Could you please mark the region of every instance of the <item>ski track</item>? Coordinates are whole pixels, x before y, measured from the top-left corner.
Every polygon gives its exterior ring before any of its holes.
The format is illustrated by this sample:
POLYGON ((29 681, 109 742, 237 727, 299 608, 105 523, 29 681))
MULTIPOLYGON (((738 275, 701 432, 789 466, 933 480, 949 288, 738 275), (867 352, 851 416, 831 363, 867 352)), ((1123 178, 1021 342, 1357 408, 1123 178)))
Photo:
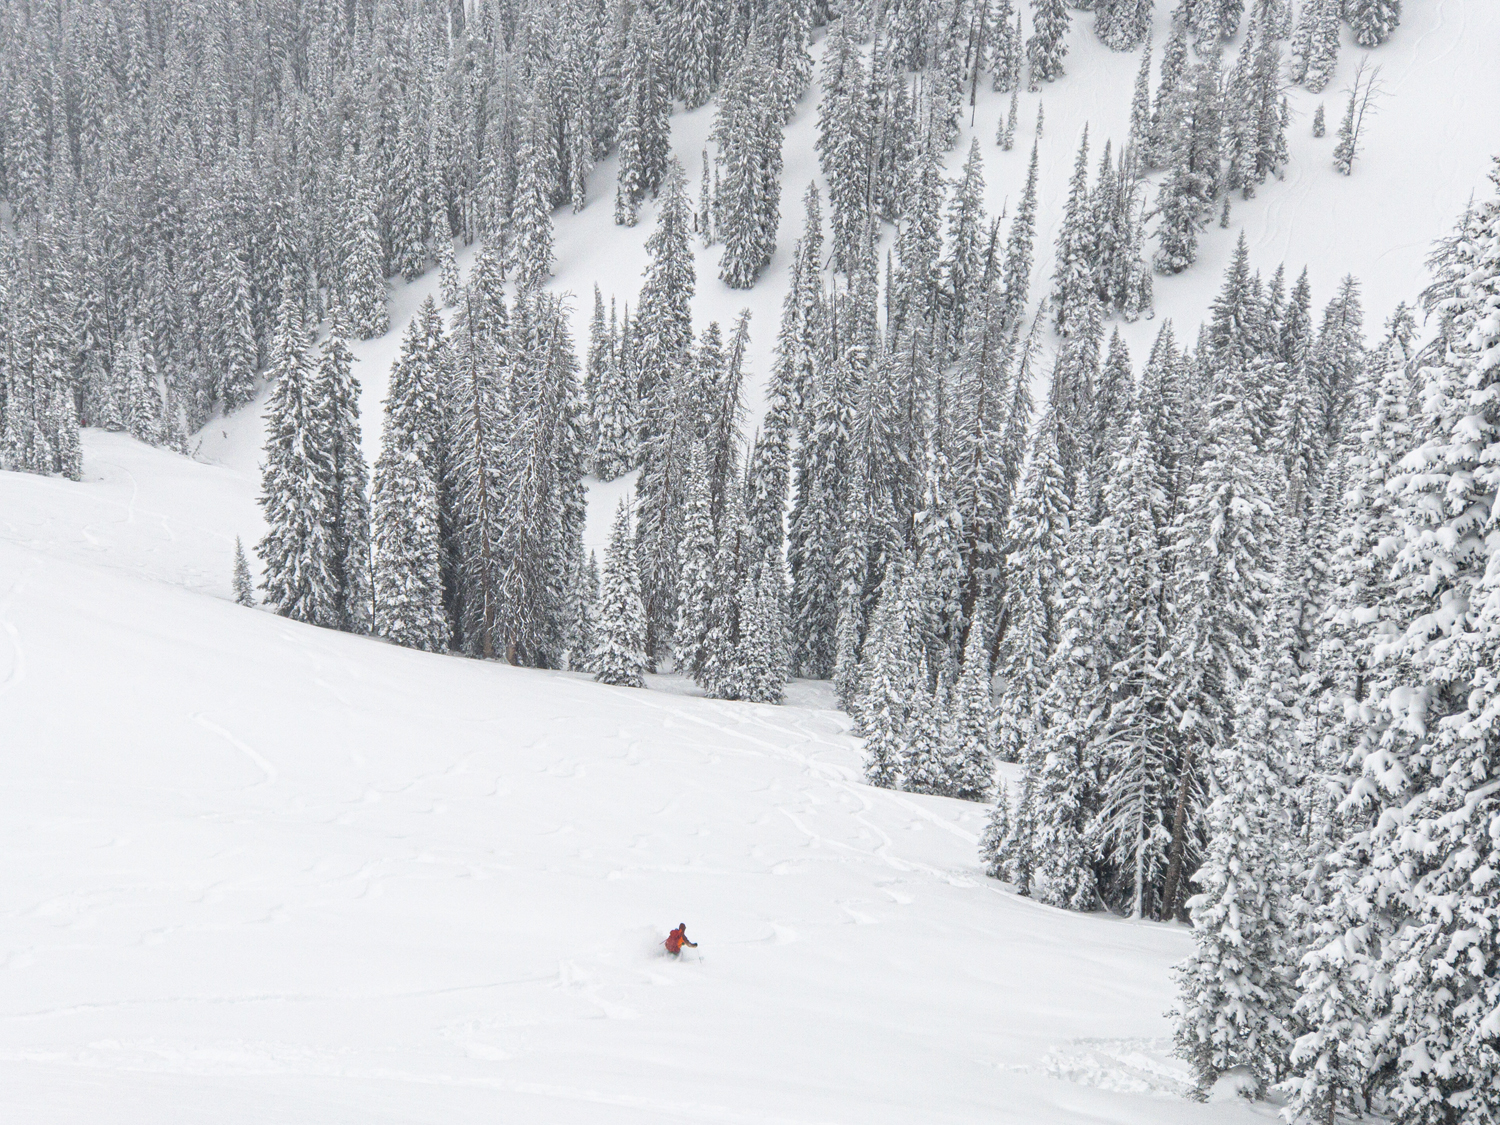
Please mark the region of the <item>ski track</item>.
POLYGON ((223 740, 250 760, 264 775, 263 780, 252 788, 275 785, 279 775, 277 770, 264 756, 244 742, 200 713, 196 713, 191 717, 199 726, 223 740))

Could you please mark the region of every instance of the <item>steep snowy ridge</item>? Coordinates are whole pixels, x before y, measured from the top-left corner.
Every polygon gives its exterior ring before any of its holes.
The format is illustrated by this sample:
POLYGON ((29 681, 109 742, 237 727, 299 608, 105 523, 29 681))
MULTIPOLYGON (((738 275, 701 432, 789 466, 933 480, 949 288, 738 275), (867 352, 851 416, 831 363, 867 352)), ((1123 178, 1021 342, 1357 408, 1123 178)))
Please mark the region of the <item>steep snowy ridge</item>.
POLYGON ((0 842, 13 864, 0 899, 5 987, 0 1005, 0 1118, 31 1123, 216 1119, 227 1122, 794 1122, 1146 1122, 1251 1119, 1250 1110, 1180 1100, 1187 1074, 1165 1055, 1167 970, 1188 948, 1183 930, 1039 908, 984 878, 974 859, 982 806, 867 788, 844 715, 814 707, 757 707, 597 686, 583 678, 412 652, 234 607, 221 572, 245 479, 119 438, 88 434, 89 479, 82 483, 0 474, 0 695, 8 748, 0 842), (680 920, 701 948, 684 962, 664 960, 655 943, 680 920))

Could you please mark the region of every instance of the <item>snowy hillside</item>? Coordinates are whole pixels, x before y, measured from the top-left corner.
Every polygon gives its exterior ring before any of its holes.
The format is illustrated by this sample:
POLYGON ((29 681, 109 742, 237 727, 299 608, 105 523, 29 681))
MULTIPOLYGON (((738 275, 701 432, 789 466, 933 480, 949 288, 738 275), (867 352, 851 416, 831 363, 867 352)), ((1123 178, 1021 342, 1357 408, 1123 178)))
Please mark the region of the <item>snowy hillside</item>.
POLYGON ((839 712, 719 703, 597 686, 580 677, 425 655, 244 610, 229 603, 221 559, 245 498, 245 480, 124 439, 90 435, 85 483, 0 474, 0 696, 9 753, 0 804, 0 845, 13 860, 0 903, 5 988, 0 1006, 0 1118, 34 1124, 209 1119, 232 1123, 453 1122, 1224 1122, 1251 1112, 1181 1100, 1186 1072, 1165 1054, 1167 969, 1188 947, 1182 929, 1051 911, 1009 894, 976 867, 980 805, 873 790, 859 781, 859 753, 839 712), (697 957, 670 963, 655 945, 680 920, 700 946, 697 957))
MULTIPOLYGON (((1205 231, 1197 264, 1178 276, 1155 278, 1155 318, 1121 326, 1138 368, 1164 318, 1172 318, 1180 340, 1191 340, 1208 309, 1240 231, 1246 235, 1253 266, 1267 276, 1284 262, 1291 278, 1307 266, 1318 306, 1331 297, 1340 279, 1351 272, 1361 281, 1371 334, 1399 301, 1412 302, 1433 241, 1447 232, 1484 177, 1491 154, 1500 151, 1500 68, 1494 65, 1494 44, 1500 40, 1500 6, 1449 0, 1411 0, 1392 40, 1368 53, 1353 44, 1346 26, 1339 70, 1321 95, 1290 86, 1289 165, 1249 201, 1233 198, 1230 228, 1205 231), (1353 176, 1340 176, 1331 165, 1334 136, 1312 137, 1311 120, 1319 102, 1335 122, 1353 66, 1365 54, 1381 68, 1385 90, 1353 176)), ((1086 14, 1078 15, 1069 34, 1068 75, 1038 92, 1020 91, 1020 127, 1013 150, 1002 152, 993 139, 1009 98, 980 85, 973 121, 945 157, 948 177, 956 177, 974 137, 984 151, 987 209, 993 216, 1016 204, 1022 188, 1039 105, 1044 107, 1033 293, 1046 292, 1054 267, 1054 247, 1081 132, 1088 125, 1094 162, 1105 139, 1124 143, 1139 53, 1111 52, 1095 38, 1086 14)), ((747 393, 752 424, 759 416, 794 245, 802 230, 801 193, 815 179, 827 194, 814 149, 820 88, 815 81, 786 130, 780 226, 775 257, 753 291, 733 291, 716 278, 721 247, 694 245, 698 285, 693 304, 695 324, 716 320, 727 329, 742 307, 753 311, 747 393)), ((600 163, 590 179, 590 204, 576 216, 563 207, 555 212, 557 266, 549 289, 572 296, 575 341, 584 346, 595 284, 606 299, 634 305, 647 257, 644 247, 655 214, 648 204, 635 228, 615 225, 611 203, 617 167, 613 156, 600 163)), ((424 297, 438 293, 434 271, 415 283, 394 286, 390 330, 378 339, 352 345, 359 360, 354 372, 362 382, 365 450, 372 463, 378 453, 380 406, 402 331, 424 297)), ((199 457, 248 472, 257 466, 264 437, 257 408, 205 427, 199 457)), ((672 147, 692 186, 698 184, 715 106, 710 105, 672 115, 672 147)), ((589 546, 602 549, 618 488, 611 488, 590 526, 589 546)), ((1170 5, 1156 10, 1151 41, 1156 61, 1168 34, 1170 5)), ((887 226, 881 252, 891 248, 892 230, 887 226)), ((822 41, 812 51, 821 61, 822 41)))

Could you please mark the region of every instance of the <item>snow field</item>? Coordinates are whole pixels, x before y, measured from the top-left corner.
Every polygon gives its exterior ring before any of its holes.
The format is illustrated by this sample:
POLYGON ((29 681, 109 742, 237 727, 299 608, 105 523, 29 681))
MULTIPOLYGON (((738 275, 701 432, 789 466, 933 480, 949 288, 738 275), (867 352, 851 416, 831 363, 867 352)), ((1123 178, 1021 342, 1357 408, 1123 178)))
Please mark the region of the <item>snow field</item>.
POLYGON ((973 852, 983 807, 866 788, 844 715, 812 706, 760 707, 601 687, 580 677, 422 654, 234 607, 222 577, 229 557, 222 528, 244 496, 243 478, 91 431, 84 484, 0 474, 0 712, 6 717, 7 783, 0 791, 0 844, 13 862, 0 891, 0 1118, 37 1124, 212 1119, 225 1122, 733 1122, 1221 1122, 1252 1111, 1167 1098, 1184 1076, 1162 1053, 1169 968, 1189 944, 1182 929, 1060 913, 1017 898, 980 873, 973 852), (702 948, 679 962, 654 945, 679 920, 702 948))

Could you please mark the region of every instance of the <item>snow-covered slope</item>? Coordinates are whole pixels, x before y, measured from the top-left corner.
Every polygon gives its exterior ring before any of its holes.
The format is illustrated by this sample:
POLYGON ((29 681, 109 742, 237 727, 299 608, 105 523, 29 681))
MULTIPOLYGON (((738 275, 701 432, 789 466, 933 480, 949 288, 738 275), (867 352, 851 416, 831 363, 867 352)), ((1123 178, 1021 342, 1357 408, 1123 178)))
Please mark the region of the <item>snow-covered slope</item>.
MULTIPOLYGON (((1246 202, 1235 195, 1229 229, 1214 224, 1202 234, 1198 264, 1177 277, 1156 278, 1156 317, 1122 327, 1138 368, 1164 317, 1172 317, 1180 340, 1189 344, 1210 305, 1241 229, 1247 237, 1254 267, 1267 276, 1284 262, 1291 280, 1306 265, 1319 311, 1346 273, 1361 280, 1368 333, 1375 336, 1397 301, 1414 299, 1432 241, 1449 231, 1500 150, 1500 74, 1495 45, 1500 39, 1500 4, 1455 0, 1407 0, 1401 26, 1384 46, 1368 52, 1353 43, 1346 25, 1338 70, 1322 94, 1291 87, 1290 165, 1246 202), (1381 70, 1382 89, 1351 177, 1340 176, 1331 166, 1336 129, 1354 66, 1366 53, 1381 70), (1312 113, 1320 102, 1326 105, 1327 136, 1311 136, 1312 113)), ((947 156, 948 176, 954 179, 976 135, 984 152, 988 208, 993 215, 1019 200, 1040 102, 1045 105, 1045 128, 1039 143, 1040 183, 1033 303, 1049 289, 1057 235, 1081 131, 1090 127, 1092 176, 1104 141, 1124 142, 1139 53, 1112 53, 1093 36, 1091 14, 1074 11, 1066 76, 1035 94, 1022 90, 1016 147, 1004 153, 993 140, 1009 97, 981 88, 973 122, 947 156)), ((719 247, 697 247, 696 327, 716 318, 725 328, 743 307, 753 311, 747 393, 750 423, 758 419, 794 243, 801 233, 805 187, 819 176, 815 148, 818 92, 816 80, 786 130, 780 233, 776 256, 753 291, 731 290, 717 279, 719 247)), ((580 351, 586 346, 593 288, 633 306, 647 259, 644 247, 656 217, 649 200, 633 229, 614 225, 612 204, 617 163, 611 155, 592 174, 589 205, 576 216, 564 208, 554 214, 557 262, 551 290, 572 295, 575 335, 580 351)), ((401 333, 423 298, 437 293, 436 272, 393 291, 390 332, 355 347, 362 384, 366 451, 372 462, 378 450, 380 407, 401 333)), ((259 414, 258 404, 204 429, 200 457, 253 473, 263 438, 259 414)), ((713 105, 672 116, 672 145, 696 197, 713 105)), ((605 489, 589 534, 590 547, 603 547, 615 501, 625 485, 605 489)), ((1153 87, 1173 5, 1158 4, 1152 37, 1153 87)), ((466 270, 473 251, 459 259, 466 270)))
POLYGON ((802 707, 758 707, 598 686, 581 678, 417 653, 233 606, 223 576, 248 489, 242 476, 90 431, 83 484, 0 473, 0 716, 4 715, 5 785, 0 788, 0 981, 0 1120, 23 1122, 432 1122, 1119 1122, 1226 1121, 1251 1110, 1180 1100, 1182 1069, 1165 1055, 1170 966, 1188 946, 1182 929, 1042 909, 981 876, 974 855, 982 807, 866 788, 841 713, 802 707), (654 944, 680 920, 701 946, 697 957, 668 961, 654 944))
MULTIPOLYGON (((83 484, 0 473, 0 844, 9 860, 0 902, 0 1120, 28 1122, 551 1122, 1226 1122, 1268 1119, 1270 1109, 1183 1101, 1184 1068, 1167 1055, 1169 968, 1188 948, 1182 929, 1045 910, 983 878, 974 861, 981 807, 871 789, 858 782, 858 748, 816 687, 798 685, 799 706, 766 708, 599 687, 581 678, 419 654, 241 609, 227 601, 233 536, 256 540, 260 410, 253 407, 203 430, 196 462, 89 431, 83 484), (667 962, 653 944, 679 920, 702 945, 698 958, 667 962)), ((1375 55, 1389 91, 1351 179, 1331 170, 1332 137, 1313 139, 1307 126, 1319 98, 1297 91, 1288 175, 1235 206, 1230 230, 1208 230, 1197 267, 1157 286, 1157 311, 1192 332, 1242 226, 1259 269, 1308 264, 1320 304, 1346 271, 1362 277, 1369 328, 1418 287, 1426 248, 1462 207, 1500 143, 1500 4, 1408 0, 1403 28, 1375 55)), ((1068 78, 1021 103, 1025 128, 1010 154, 991 143, 1004 98, 984 92, 976 114, 993 210, 1018 193, 1040 96, 1046 117, 1036 293, 1042 291, 1079 131, 1121 139, 1137 56, 1109 54, 1091 38, 1084 15, 1076 20, 1068 78)), ((653 214, 631 230, 611 223, 612 161, 604 162, 582 215, 557 214, 557 290, 574 292, 580 345, 594 286, 633 303, 653 214)), ((814 177, 815 98, 809 94, 788 130, 781 250, 756 290, 733 293, 715 280, 717 250, 699 252, 698 324, 753 308, 752 389, 766 374, 804 185, 814 177)), ((380 401, 405 322, 437 282, 431 276, 394 290, 391 333, 359 346, 367 453, 378 451, 380 401)), ((695 185, 711 108, 674 118, 674 143, 695 185)), ((595 489, 593 547, 625 482, 595 489)), ((1347 44, 1339 78, 1323 97, 1332 121, 1357 50, 1347 44)), ((1157 326, 1145 321, 1127 330, 1138 359, 1157 326)))

